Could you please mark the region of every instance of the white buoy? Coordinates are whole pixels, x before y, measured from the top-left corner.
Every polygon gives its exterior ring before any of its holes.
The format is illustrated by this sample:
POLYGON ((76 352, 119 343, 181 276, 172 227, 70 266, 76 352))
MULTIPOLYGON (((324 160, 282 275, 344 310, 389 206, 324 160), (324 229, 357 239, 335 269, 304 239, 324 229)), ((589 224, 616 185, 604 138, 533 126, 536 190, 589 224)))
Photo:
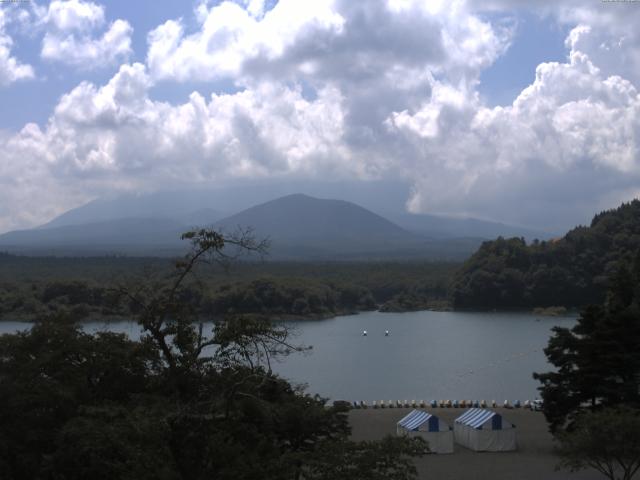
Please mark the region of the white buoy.
POLYGON ((385 336, 389 336, 389 331, 387 330, 385 330, 385 336))
POLYGON ((362 335, 365 336, 367 336, 367 332, 368 331, 364 330, 362 335))

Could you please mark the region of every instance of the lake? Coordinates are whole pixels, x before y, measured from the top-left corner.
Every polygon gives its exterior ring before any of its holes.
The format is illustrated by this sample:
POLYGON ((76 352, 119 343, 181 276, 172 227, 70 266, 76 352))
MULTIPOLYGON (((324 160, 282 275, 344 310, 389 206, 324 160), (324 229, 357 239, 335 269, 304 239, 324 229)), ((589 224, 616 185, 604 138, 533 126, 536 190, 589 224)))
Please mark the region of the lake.
MULTIPOLYGON (((274 369, 293 382, 309 384, 309 391, 334 399, 363 400, 369 403, 374 400, 486 399, 499 401, 536 398, 538 384, 531 376, 534 371, 542 372, 550 369, 542 350, 547 344, 553 325, 569 327, 575 323, 575 317, 545 317, 522 313, 435 312, 422 311, 406 313, 365 312, 360 314, 316 321, 295 321, 286 322, 296 330, 296 342, 313 346, 311 353, 293 355, 274 365, 274 369), (367 329, 367 337, 361 334, 367 329)), ((91 332, 106 328, 137 338, 140 332, 136 324, 125 322, 106 324, 91 322, 84 327, 91 332)), ((12 332, 30 325, 17 322, 0 322, 0 333, 12 332)))

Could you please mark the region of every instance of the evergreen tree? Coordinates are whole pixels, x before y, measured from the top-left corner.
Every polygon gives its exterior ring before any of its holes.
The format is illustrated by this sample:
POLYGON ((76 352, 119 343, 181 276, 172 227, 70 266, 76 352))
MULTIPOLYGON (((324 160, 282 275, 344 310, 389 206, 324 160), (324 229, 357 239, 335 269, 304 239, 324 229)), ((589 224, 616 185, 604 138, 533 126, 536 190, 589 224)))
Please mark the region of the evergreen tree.
POLYGON ((626 264, 621 265, 610 282, 611 286, 603 305, 590 306, 584 310, 573 329, 556 327, 545 353, 550 363, 556 367, 556 372, 535 373, 534 377, 542 383, 540 389, 544 404, 544 412, 553 432, 570 428, 577 415, 584 409, 593 410, 608 406, 626 405, 640 408, 640 278, 637 257, 630 270, 626 264))
POLYGON ((350 442, 346 409, 340 405, 327 408, 325 399, 297 388, 271 371, 271 359, 302 349, 290 343, 288 330, 259 316, 235 315, 217 323, 211 332, 205 332, 190 301, 195 297, 186 293, 185 281, 206 257, 213 261, 226 261, 229 245, 247 249, 263 248, 248 237, 227 238, 206 229, 184 235, 192 242, 193 251, 177 264, 177 269, 164 285, 143 285, 135 290, 123 289, 119 292, 137 306, 137 319, 144 332, 141 342, 130 341, 124 335, 111 333, 87 334, 77 325, 57 319, 43 321, 28 332, 0 337, 0 478, 9 480, 54 479, 149 479, 184 480, 325 479, 325 472, 336 472, 331 478, 390 478, 397 480, 415 479, 416 470, 410 458, 425 452, 427 445, 420 439, 387 438, 384 442, 350 442))

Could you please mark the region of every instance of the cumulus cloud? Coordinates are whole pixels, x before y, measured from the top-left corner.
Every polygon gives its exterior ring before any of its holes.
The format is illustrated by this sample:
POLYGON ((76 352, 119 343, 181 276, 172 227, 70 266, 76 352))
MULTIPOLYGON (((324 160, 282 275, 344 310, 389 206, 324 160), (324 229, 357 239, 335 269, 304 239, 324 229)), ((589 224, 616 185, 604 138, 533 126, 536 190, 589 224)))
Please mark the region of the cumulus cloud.
POLYGON ((13 40, 6 32, 6 27, 9 21, 4 9, 0 8, 0 87, 5 86, 20 80, 30 79, 34 78, 34 71, 32 66, 27 64, 22 63, 13 56, 11 52, 13 44, 13 40))
MULTIPOLYGON (((297 174, 309 176, 345 173, 340 152, 342 130, 340 93, 334 89, 321 90, 313 101, 305 100, 299 88, 265 84, 234 94, 212 95, 208 100, 195 91, 184 104, 174 105, 151 100, 148 95, 150 79, 143 64, 122 65, 119 71, 105 86, 84 82, 61 98, 46 126, 42 129, 34 124, 27 125, 17 134, 0 140, 0 146, 6 153, 0 160, 2 164, 2 204, 22 205, 17 212, 0 212, 0 229, 4 230, 44 220, 56 209, 58 213, 78 201, 79 196, 86 199, 118 189, 125 190, 145 189, 151 186, 169 188, 194 183, 207 183, 233 178, 275 177, 297 174), (54 201, 46 200, 56 192, 62 196, 54 201), (11 181, 14 177, 21 179, 16 185, 11 181), (70 195, 65 197, 62 192, 68 188, 70 195)), ((351 176, 357 176, 358 163, 352 165, 351 176)))
MULTIPOLYGON (((378 0, 367 2, 282 0, 270 8, 268 2, 240 0, 196 5, 197 28, 191 31, 182 19, 169 20, 149 33, 146 64, 122 65, 116 75, 104 85, 83 82, 60 99, 46 126, 27 125, 21 132, 0 138, 0 146, 6 153, 0 176, 0 204, 22 205, 18 213, 0 211, 0 230, 41 222, 84 199, 118 190, 143 190, 219 182, 234 178, 403 179, 414 184, 406 205, 411 211, 465 214, 559 230, 636 192, 640 181, 640 100, 635 62, 638 39, 630 21, 623 18, 608 31, 591 11, 575 9, 572 13, 541 1, 541 12, 573 27, 566 40, 567 61, 540 64, 530 84, 511 105, 488 108, 477 91, 482 73, 508 49, 515 33, 511 22, 488 20, 473 2, 426 2, 415 0, 378 0), (228 78, 236 84, 238 92, 206 95, 194 91, 183 104, 154 101, 151 86, 164 82, 208 81, 228 78)), ((104 10, 91 3, 64 16, 51 15, 51 28, 72 32, 78 39, 104 24, 104 10)), ((484 4, 495 9, 510 9, 508 0, 484 4)))
POLYGON ((113 64, 127 58, 131 53, 131 37, 133 29, 127 21, 118 19, 108 25, 106 31, 97 37, 95 32, 105 26, 105 20, 104 7, 92 2, 85 2, 81 0, 54 0, 42 14, 40 22, 46 26, 46 32, 42 41, 41 57, 46 60, 59 62, 85 69, 91 69, 113 64))
POLYGON ((455 101, 446 98, 431 102, 413 116, 402 112, 390 118, 392 127, 407 134, 424 160, 416 167, 421 171, 408 207, 414 211, 434 211, 480 215, 489 211, 495 217, 514 222, 524 218, 530 222, 557 228, 564 228, 568 212, 586 215, 601 207, 601 200, 620 202, 629 192, 629 188, 640 183, 640 150, 636 139, 640 131, 640 96, 631 82, 618 76, 604 76, 584 53, 572 49, 568 63, 548 63, 538 66, 534 82, 522 92, 511 106, 488 109, 472 98, 455 101))
POLYGON ((199 30, 191 34, 186 34, 182 20, 169 20, 149 33, 148 38, 149 46, 147 61, 153 76, 158 79, 187 80, 209 80, 227 76, 240 76, 244 59, 263 54, 269 58, 278 57, 288 48, 294 45, 299 36, 312 31, 317 33, 328 31, 340 33, 344 19, 332 7, 332 1, 298 2, 294 0, 282 0, 263 17, 256 17, 255 12, 263 10, 264 4, 257 5, 252 1, 246 9, 236 2, 224 1, 209 8, 204 2, 198 6, 199 30))

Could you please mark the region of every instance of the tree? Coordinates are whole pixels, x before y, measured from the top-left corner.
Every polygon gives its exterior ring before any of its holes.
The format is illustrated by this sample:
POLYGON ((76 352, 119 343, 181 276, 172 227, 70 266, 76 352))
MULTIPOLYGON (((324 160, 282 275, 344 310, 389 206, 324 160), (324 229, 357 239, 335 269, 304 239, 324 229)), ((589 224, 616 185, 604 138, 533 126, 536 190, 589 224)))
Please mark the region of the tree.
POLYGON ((588 467, 592 467, 611 480, 631 480, 640 467, 640 411, 626 407, 609 408, 594 412, 585 412, 577 418, 572 429, 564 432, 558 436, 560 443, 559 453, 562 458, 561 466, 576 471, 588 467))
MULTIPOLYGON (((625 405, 640 408, 640 309, 640 276, 636 267, 632 272, 623 264, 612 279, 606 302, 601 306, 591 306, 585 309, 572 329, 556 327, 545 352, 550 363, 556 367, 556 371, 544 373, 535 373, 534 377, 542 383, 540 389, 544 404, 544 412, 553 432, 569 428, 583 409, 596 409, 608 406, 625 405)), ((635 265, 640 264, 636 259, 635 265)))
POLYGON ((76 325, 67 323, 64 318, 54 317, 37 324, 28 332, 0 336, 0 397, 3 403, 0 412, 0 473, 4 467, 8 473, 1 478, 16 479, 39 478, 40 473, 50 468, 49 461, 55 453, 59 434, 66 425, 78 416, 82 409, 105 405, 128 405, 137 396, 152 391, 152 380, 160 371, 159 359, 156 352, 145 344, 130 341, 122 335, 112 333, 86 334, 76 325))
POLYGON ((226 263, 232 256, 228 247, 260 252, 266 247, 247 233, 228 238, 207 229, 184 234, 193 246, 166 282, 117 289, 120 296, 137 307, 137 320, 145 332, 139 342, 130 341, 123 335, 104 333, 91 336, 63 318, 45 319, 28 332, 0 337, 0 397, 4 402, 0 414, 0 475, 10 480, 38 478, 191 479, 323 479, 328 471, 344 478, 390 478, 397 480, 416 478, 410 457, 422 454, 427 445, 419 439, 387 438, 384 442, 350 443, 346 409, 341 406, 326 407, 326 399, 294 387, 271 370, 271 362, 276 357, 305 349, 291 342, 289 329, 256 315, 232 315, 216 323, 212 331, 206 333, 193 308, 196 266, 207 261, 226 263))

